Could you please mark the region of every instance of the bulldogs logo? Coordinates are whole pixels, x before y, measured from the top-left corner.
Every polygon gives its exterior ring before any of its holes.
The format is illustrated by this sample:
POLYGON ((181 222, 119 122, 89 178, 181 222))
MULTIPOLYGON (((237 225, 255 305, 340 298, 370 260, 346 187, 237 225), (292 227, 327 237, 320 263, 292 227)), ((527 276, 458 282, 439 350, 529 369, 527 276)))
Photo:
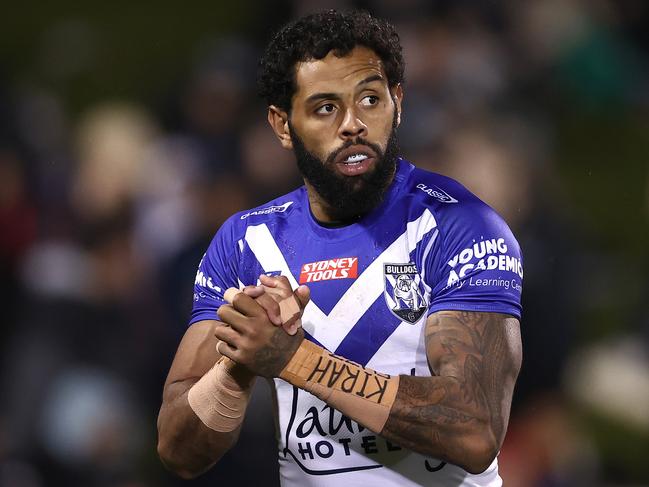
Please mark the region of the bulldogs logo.
POLYGON ((428 308, 428 304, 424 296, 423 288, 417 267, 414 263, 401 264, 397 263, 384 263, 384 272, 385 286, 384 295, 386 302, 392 313, 402 320, 412 324, 416 323, 428 308))

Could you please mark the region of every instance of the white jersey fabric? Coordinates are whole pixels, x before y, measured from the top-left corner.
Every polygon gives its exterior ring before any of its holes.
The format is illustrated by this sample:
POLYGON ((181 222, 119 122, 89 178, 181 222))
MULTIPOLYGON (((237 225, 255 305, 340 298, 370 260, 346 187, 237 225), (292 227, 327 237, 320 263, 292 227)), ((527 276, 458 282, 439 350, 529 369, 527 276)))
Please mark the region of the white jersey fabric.
MULTIPOLYGON (((510 314, 520 319, 523 269, 519 246, 504 221, 489 207, 452 179, 415 168, 412 164, 399 159, 396 174, 382 204, 357 223, 341 228, 325 228, 312 219, 304 186, 259 208, 235 214, 219 230, 200 264, 195 284, 194 305, 190 324, 205 319, 217 319, 216 310, 223 302, 224 289, 257 283, 260 273, 286 275, 294 288, 303 283, 310 287, 312 298, 302 317, 306 338, 331 351, 380 372, 397 375, 430 376, 424 342, 424 331, 427 315, 440 310, 490 311, 510 314)), ((280 473, 282 486, 413 486, 494 487, 502 485, 496 459, 486 471, 475 476, 458 467, 402 448, 367 430, 314 396, 279 379, 272 380, 275 400, 280 473)))

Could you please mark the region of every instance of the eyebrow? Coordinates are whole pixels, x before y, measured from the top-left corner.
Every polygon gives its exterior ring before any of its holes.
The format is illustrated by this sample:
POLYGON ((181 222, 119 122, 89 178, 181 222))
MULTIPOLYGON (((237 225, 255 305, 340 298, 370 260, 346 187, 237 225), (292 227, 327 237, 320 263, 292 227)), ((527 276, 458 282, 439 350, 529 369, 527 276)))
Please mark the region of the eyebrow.
MULTIPOLYGON (((316 93, 310 96, 306 99, 306 103, 312 103, 319 100, 326 99, 339 99, 340 97, 338 94, 331 92, 327 93, 316 93)), ((358 87, 365 84, 368 84, 375 81, 379 81, 383 80, 383 76, 379 74, 374 74, 358 82, 356 86, 358 87)))
POLYGON ((358 86, 376 81, 380 81, 383 80, 383 76, 379 74, 374 74, 360 81, 357 85, 358 86))

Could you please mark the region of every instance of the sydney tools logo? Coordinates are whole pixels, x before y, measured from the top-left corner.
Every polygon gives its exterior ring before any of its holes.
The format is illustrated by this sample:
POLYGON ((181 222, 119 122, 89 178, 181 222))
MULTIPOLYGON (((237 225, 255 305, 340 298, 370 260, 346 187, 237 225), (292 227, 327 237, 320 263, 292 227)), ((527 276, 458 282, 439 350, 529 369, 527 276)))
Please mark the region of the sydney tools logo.
POLYGON ((304 264, 302 267, 299 280, 300 284, 337 279, 354 278, 358 276, 358 257, 346 257, 342 258, 332 259, 304 264))

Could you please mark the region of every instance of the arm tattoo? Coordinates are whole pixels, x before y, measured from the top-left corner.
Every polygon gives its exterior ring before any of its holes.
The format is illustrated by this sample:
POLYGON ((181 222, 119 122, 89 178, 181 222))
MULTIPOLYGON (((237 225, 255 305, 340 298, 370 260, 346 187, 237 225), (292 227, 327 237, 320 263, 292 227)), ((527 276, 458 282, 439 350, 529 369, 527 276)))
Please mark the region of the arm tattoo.
POLYGON ((269 345, 256 352, 250 368, 260 375, 266 377, 277 377, 282 370, 289 361, 299 346, 304 335, 301 330, 295 335, 290 335, 284 331, 282 327, 277 327, 271 336, 269 345))
POLYGON ((445 311, 432 314, 426 323, 425 337, 427 356, 433 377, 421 377, 401 376, 398 394, 387 422, 381 434, 388 439, 410 449, 451 461, 462 453, 461 437, 468 438, 477 431, 483 431, 486 425, 492 433, 494 442, 499 448, 505 433, 514 383, 520 367, 520 340, 517 320, 510 316, 492 313, 445 311))

